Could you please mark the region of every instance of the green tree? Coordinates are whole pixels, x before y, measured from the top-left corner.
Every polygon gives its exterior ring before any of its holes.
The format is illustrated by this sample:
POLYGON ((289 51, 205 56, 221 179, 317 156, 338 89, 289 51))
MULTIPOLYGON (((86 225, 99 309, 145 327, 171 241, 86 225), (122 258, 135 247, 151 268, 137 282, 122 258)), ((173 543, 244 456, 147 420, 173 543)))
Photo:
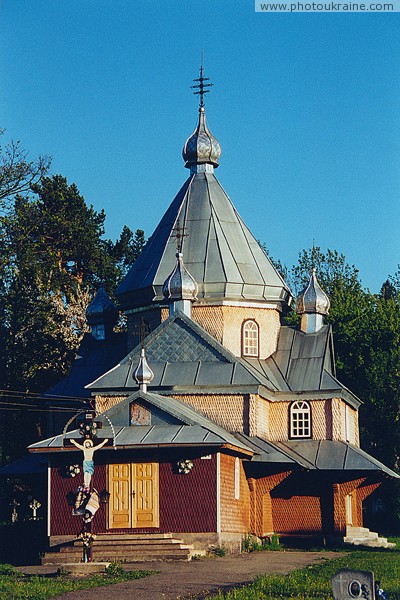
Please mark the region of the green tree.
MULTIPOLYGON (((46 175, 51 163, 50 157, 42 155, 33 160, 29 160, 29 155, 23 148, 20 141, 12 141, 4 146, 0 145, 0 209, 5 210, 9 205, 9 203, 16 194, 22 194, 30 191, 30 187, 46 175)), ((4 136, 4 129, 0 129, 0 136, 4 136)))
POLYGON ((125 225, 118 240, 114 243, 110 240, 108 240, 108 252, 113 261, 113 264, 116 270, 115 274, 116 278, 114 283, 118 284, 120 280, 124 277, 143 249, 146 242, 144 232, 143 230, 137 229, 134 234, 130 228, 125 225))
MULTIPOLYGON (((70 186, 63 176, 44 177, 32 186, 30 196, 16 195, 5 214, 0 217, 0 266, 2 275, 0 283, 0 389, 24 392, 43 392, 67 373, 86 327, 85 313, 86 308, 101 280, 111 292, 140 250, 145 236, 140 229, 135 235, 126 227, 116 243, 104 239, 105 213, 87 205, 74 183, 70 186)), ((12 439, 7 435, 2 451, 9 457, 19 453, 27 444, 35 439, 34 432, 38 424, 34 419, 19 415, 8 416, 6 429, 13 432, 12 439)))

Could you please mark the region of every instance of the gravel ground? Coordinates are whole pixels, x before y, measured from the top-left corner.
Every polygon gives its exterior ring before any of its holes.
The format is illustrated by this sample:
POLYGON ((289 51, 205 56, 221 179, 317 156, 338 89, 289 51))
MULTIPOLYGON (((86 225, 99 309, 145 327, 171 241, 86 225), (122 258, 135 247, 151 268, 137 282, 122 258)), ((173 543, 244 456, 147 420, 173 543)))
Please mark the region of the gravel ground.
MULTIPOLYGON (((281 573, 285 574, 293 570, 333 558, 337 558, 340 554, 331 552, 301 552, 293 551, 269 552, 265 551, 220 558, 206 559, 197 561, 169 563, 155 562, 138 563, 128 566, 133 570, 154 570, 159 572, 146 578, 113 585, 63 594, 56 598, 64 600, 109 600, 113 598, 117 600, 172 600, 192 598, 201 598, 208 593, 217 591, 218 589, 226 591, 232 588, 251 583, 257 575, 272 573, 281 573)), ((22 567, 21 571, 28 573, 54 572, 54 567, 22 567)))

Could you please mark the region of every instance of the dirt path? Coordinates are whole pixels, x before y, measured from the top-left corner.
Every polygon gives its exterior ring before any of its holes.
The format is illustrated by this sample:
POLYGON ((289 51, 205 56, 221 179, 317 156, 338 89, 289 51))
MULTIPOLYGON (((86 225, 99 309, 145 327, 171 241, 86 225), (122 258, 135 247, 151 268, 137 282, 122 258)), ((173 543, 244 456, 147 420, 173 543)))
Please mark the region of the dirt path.
POLYGON ((258 552, 232 557, 217 558, 198 561, 171 563, 138 563, 131 567, 140 570, 158 570, 157 574, 141 579, 109 586, 67 593, 56 598, 64 600, 122 600, 174 600, 192 597, 200 598, 206 594, 220 589, 226 591, 231 588, 251 583, 257 575, 269 573, 281 573, 285 574, 293 570, 333 558, 337 558, 340 554, 331 552, 258 552))

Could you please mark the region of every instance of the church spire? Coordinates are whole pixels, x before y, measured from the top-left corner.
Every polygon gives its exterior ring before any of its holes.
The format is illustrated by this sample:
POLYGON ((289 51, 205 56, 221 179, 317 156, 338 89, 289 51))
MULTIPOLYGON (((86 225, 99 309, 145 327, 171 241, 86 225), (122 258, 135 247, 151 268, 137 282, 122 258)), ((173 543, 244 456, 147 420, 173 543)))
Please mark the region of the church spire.
POLYGON ((205 94, 210 92, 209 88, 213 86, 208 77, 204 77, 204 72, 203 65, 200 66, 200 76, 194 80, 195 85, 191 86, 194 90, 194 94, 199 96, 199 119, 198 124, 195 130, 185 143, 182 154, 185 161, 185 167, 190 169, 191 173, 204 172, 213 172, 214 168, 218 168, 218 160, 222 151, 219 143, 207 128, 204 101, 205 94))

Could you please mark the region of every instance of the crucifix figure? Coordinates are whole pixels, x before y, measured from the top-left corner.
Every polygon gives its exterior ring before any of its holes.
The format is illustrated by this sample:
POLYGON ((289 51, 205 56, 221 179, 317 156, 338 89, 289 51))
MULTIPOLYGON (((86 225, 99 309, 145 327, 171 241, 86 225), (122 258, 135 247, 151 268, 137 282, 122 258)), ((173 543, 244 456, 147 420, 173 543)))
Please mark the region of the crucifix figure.
POLYGON ((86 488, 90 488, 91 478, 94 472, 94 462, 93 458, 94 452, 104 446, 108 442, 108 438, 103 440, 100 444, 94 446, 92 439, 85 439, 83 443, 84 444, 80 444, 73 439, 69 440, 79 449, 82 450, 84 455, 83 466, 84 480, 84 484, 86 488))

